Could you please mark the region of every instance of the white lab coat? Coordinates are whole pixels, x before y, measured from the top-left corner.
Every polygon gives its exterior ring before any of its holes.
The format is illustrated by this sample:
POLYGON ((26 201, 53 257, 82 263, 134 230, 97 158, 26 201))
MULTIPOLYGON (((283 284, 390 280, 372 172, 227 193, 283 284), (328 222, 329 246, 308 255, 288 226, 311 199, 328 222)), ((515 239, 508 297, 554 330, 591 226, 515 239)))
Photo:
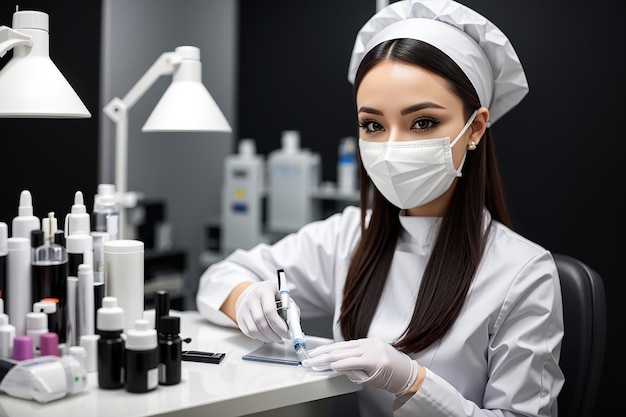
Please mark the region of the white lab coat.
MULTIPOLYGON (((558 365, 563 332, 562 306, 559 280, 553 258, 547 250, 495 222, 482 260, 468 294, 464 308, 448 334, 436 344, 412 357, 427 369, 425 381, 416 395, 394 401, 394 395, 367 386, 358 394, 361 416, 556 416, 556 399, 565 379, 558 365)), ((250 280, 276 279, 276 269, 285 269, 291 294, 300 308, 303 317, 334 315, 333 335, 336 341, 344 340, 336 323, 340 311, 342 292, 351 255, 360 236, 360 208, 348 207, 343 212, 306 226, 271 246, 262 244, 249 251, 237 251, 223 261, 209 267, 201 277, 197 300, 198 311, 211 322, 233 326, 233 322, 218 310, 228 294, 240 282, 250 280)), ((368 334, 393 341, 403 333, 411 317, 423 270, 431 249, 439 219, 401 216, 403 232, 397 247, 389 278, 368 334)))

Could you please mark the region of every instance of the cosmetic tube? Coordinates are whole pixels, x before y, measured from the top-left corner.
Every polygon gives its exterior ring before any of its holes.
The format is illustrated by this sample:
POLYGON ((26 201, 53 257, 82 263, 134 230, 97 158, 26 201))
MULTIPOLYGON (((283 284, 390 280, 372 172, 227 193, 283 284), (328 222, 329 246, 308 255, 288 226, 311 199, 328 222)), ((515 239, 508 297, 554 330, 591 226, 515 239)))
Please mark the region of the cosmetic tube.
POLYGON ((12 219, 12 237, 20 237, 30 239, 30 231, 36 229, 41 229, 41 222, 39 218, 33 215, 32 194, 27 190, 23 190, 20 195, 18 210, 18 215, 12 219))
POLYGON ((89 234, 91 230, 90 223, 90 216, 87 212, 82 192, 76 190, 74 198, 74 203, 71 208, 70 213, 66 214, 64 229, 66 238, 74 234, 89 234))
POLYGON ((78 303, 78 278, 74 276, 68 276, 66 279, 66 293, 65 320, 66 318, 65 329, 66 334, 64 339, 68 347, 77 346, 79 341, 78 303))
POLYGON ((95 334, 91 334, 87 335, 81 335, 79 342, 80 346, 84 348, 86 353, 85 367, 87 372, 95 372, 98 368, 97 357, 98 341, 100 336, 95 334))
POLYGON ((7 239, 8 254, 7 263, 7 294, 5 298, 7 305, 7 311, 12 323, 16 329, 16 335, 25 335, 26 329, 26 315, 32 310, 31 287, 31 250, 30 239, 26 237, 11 237, 7 239))
POLYGON ((128 331, 133 327, 135 320, 142 319, 144 308, 144 243, 140 241, 123 239, 106 242, 104 248, 106 292, 108 296, 116 296, 118 305, 124 310, 125 320, 124 330, 128 331))
POLYGON ((93 279, 93 267, 89 264, 82 264, 78 266, 77 300, 78 298, 78 337, 80 342, 80 337, 88 335, 94 335, 95 333, 93 279))
POLYGON ((6 223, 0 221, 0 299, 6 298, 7 266, 8 249, 7 245, 8 233, 8 227, 6 223))

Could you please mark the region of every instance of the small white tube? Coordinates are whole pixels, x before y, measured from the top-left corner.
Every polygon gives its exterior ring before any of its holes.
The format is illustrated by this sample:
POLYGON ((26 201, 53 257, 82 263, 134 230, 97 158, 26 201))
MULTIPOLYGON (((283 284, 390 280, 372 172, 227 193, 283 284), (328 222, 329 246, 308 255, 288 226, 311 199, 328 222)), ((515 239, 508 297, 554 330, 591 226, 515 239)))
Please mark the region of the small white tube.
POLYGON ((77 298, 78 286, 78 278, 73 276, 67 276, 67 292, 66 315, 66 343, 68 347, 72 347, 78 345, 79 341, 78 334, 79 331, 78 326, 78 302, 77 298))
POLYGON ((95 315, 93 283, 94 284, 93 268, 90 264, 87 263, 78 265, 78 280, 77 284, 78 294, 78 313, 79 331, 78 338, 85 335, 91 335, 95 334, 94 313, 95 315))
POLYGON ((30 239, 25 237, 9 237, 7 240, 8 254, 7 263, 8 293, 5 297, 8 305, 8 315, 16 330, 16 335, 26 335, 26 315, 32 311, 31 257, 31 250, 30 239))

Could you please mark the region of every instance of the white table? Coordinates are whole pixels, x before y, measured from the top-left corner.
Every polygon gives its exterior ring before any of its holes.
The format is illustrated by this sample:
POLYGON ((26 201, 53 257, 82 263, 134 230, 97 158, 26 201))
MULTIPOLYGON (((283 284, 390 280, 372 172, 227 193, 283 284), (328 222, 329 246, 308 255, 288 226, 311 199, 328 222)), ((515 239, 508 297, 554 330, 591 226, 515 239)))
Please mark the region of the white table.
POLYGON ((225 328, 210 324, 195 312, 171 312, 181 317, 181 338, 192 337, 192 342, 183 344, 183 350, 198 350, 227 353, 224 359, 219 365, 183 361, 182 366, 182 381, 174 386, 159 386, 153 391, 138 394, 127 392, 124 388, 113 390, 99 389, 97 381, 97 371, 88 374, 88 385, 84 391, 52 402, 41 404, 33 400, 22 400, 0 392, 0 416, 21 417, 83 417, 100 416, 104 417, 175 416, 208 416, 227 417, 258 413, 277 408, 291 406, 358 391, 362 386, 350 382, 345 376, 331 372, 316 372, 303 367, 242 360, 241 356, 262 344, 245 336, 237 329, 225 328))

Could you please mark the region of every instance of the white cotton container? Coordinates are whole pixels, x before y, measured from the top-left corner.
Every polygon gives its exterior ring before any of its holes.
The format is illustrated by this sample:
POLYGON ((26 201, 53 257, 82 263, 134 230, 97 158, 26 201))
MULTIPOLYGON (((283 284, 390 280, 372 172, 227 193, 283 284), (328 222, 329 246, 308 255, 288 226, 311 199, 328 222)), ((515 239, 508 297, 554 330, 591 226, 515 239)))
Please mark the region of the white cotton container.
POLYGON ((136 320, 142 319, 144 308, 144 243, 137 240, 122 239, 104 242, 104 264, 106 295, 116 297, 118 306, 124 310, 124 332, 132 329, 136 320))

